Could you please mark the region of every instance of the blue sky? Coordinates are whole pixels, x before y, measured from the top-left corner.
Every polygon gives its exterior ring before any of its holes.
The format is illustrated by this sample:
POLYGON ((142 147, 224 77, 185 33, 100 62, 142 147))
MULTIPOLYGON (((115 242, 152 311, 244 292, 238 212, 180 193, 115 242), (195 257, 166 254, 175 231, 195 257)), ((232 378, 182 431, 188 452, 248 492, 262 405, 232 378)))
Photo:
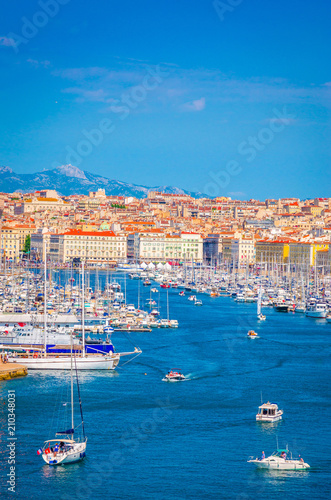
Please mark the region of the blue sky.
POLYGON ((191 190, 243 199, 294 196, 301 197, 330 196, 331 181, 330 168, 330 109, 331 83, 329 50, 331 43, 329 24, 331 4, 325 1, 223 0, 228 7, 222 10, 221 2, 189 0, 158 2, 152 1, 104 0, 83 3, 77 0, 56 0, 34 1, 12 0, 6 9, 0 32, 1 89, 0 98, 1 164, 10 166, 17 173, 31 173, 70 162, 82 169, 112 178, 143 185, 174 185, 191 190))

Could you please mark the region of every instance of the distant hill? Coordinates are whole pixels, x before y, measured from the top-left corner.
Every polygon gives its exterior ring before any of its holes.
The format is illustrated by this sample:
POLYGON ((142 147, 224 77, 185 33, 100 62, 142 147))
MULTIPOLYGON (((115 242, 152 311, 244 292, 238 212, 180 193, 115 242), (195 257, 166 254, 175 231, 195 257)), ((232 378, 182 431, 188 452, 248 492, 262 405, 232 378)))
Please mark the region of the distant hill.
POLYGON ((149 187, 137 185, 111 179, 85 171, 71 165, 63 165, 51 170, 47 170, 30 174, 17 174, 10 168, 6 166, 0 167, 0 191, 9 193, 16 192, 26 193, 46 189, 55 189, 59 194, 63 195, 82 194, 86 195, 90 191, 95 191, 99 188, 105 189, 107 195, 132 196, 138 198, 145 198, 150 191, 161 191, 166 193, 179 194, 187 194, 197 198, 208 197, 199 192, 191 192, 172 186, 159 186, 149 187))

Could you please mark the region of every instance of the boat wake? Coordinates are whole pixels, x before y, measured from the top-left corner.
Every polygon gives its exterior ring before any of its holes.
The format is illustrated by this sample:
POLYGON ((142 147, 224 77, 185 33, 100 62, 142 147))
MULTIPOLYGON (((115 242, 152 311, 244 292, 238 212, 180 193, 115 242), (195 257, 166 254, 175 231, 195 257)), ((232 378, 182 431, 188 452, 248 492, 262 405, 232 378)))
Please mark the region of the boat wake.
POLYGON ((210 369, 189 373, 185 375, 186 379, 189 380, 195 380, 207 378, 215 378, 220 376, 221 374, 221 369, 220 367, 218 368, 210 369))

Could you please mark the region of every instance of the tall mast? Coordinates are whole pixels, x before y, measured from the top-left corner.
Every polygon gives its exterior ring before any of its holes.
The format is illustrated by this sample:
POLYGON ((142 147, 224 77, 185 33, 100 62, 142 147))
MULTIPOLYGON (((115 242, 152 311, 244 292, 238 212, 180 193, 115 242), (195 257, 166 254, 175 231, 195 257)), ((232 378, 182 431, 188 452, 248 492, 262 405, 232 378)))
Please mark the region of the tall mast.
POLYGON ((71 340, 71 368, 70 372, 71 378, 71 428, 73 431, 74 427, 74 412, 73 393, 73 337, 71 332, 70 336, 71 340))
POLYGON ((168 291, 168 287, 167 290, 167 318, 169 322, 169 300, 168 291))
POLYGON ((81 279, 82 287, 82 317, 82 347, 83 351, 82 356, 85 357, 85 303, 84 284, 84 260, 82 260, 82 275, 81 279))
POLYGON ((46 243, 46 239, 45 237, 44 248, 44 357, 46 357, 47 341, 47 305, 46 300, 47 280, 47 262, 46 243))

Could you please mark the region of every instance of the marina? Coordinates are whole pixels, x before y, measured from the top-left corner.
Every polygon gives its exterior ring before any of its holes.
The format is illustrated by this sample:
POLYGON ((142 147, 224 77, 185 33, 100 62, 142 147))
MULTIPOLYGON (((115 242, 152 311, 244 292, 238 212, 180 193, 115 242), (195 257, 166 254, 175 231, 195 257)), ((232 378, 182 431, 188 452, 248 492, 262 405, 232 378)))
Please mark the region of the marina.
MULTIPOLYGON (((168 498, 177 499, 181 497, 180 483, 185 480, 185 497, 194 500, 199 494, 217 499, 220 487, 225 498, 231 498, 230 470, 237 469, 236 485, 254 497, 261 488, 269 496, 283 493, 289 499, 316 497, 321 494, 327 495, 328 451, 316 444, 329 433, 327 420, 319 417, 319 408, 327 404, 326 394, 330 372, 327 360, 330 354, 330 324, 324 319, 314 319, 292 312, 283 315, 271 306, 262 306, 268 317, 267 321, 258 321, 255 302, 236 302, 231 295, 213 297, 204 293, 202 307, 193 307, 194 303, 178 296, 180 289, 158 289, 160 298, 157 302, 161 318, 167 317, 167 308, 178 321, 179 328, 153 328, 147 333, 131 332, 133 344, 138 343, 142 351, 141 356, 121 368, 121 361, 115 371, 80 371, 80 381, 85 423, 89 439, 88 457, 79 463, 70 465, 70 482, 74 479, 73 495, 78 495, 84 486, 86 474, 94 473, 94 463, 98 460, 99 480, 88 488, 97 500, 102 499, 112 467, 112 496, 121 495, 125 484, 127 496, 141 498, 136 492, 141 476, 150 484, 143 496, 152 498, 166 481, 168 498), (255 450, 275 449, 276 439, 285 450, 287 442, 295 457, 302 455, 310 466, 309 472, 301 471, 305 478, 295 476, 296 472, 285 470, 279 474, 291 474, 291 482, 283 486, 281 477, 261 475, 246 462, 255 450), (262 390, 266 398, 277 403, 286 413, 286 419, 273 423, 256 423, 256 403, 262 390), (170 366, 179 366, 191 383, 168 384, 161 381, 170 366), (190 467, 172 468, 174 454, 179 454, 190 467), (110 441, 118 451, 110 465, 108 459, 99 459, 108 453, 110 441), (254 329, 260 337, 255 343, 244 340, 249 329, 254 329), (112 428, 111 441, 104 439, 102 428, 106 424, 112 428), (313 471, 318 469, 319 481, 317 486, 313 471), (153 475, 156 467, 163 472, 157 476, 153 475), (200 476, 200 487, 192 480, 200 476), (201 435, 206 447, 201 450, 201 435), (193 464, 192 453, 199 457, 193 464), (296 422, 300 413, 300 427, 296 422), (128 473, 133 480, 127 482, 128 473), (150 463, 148 471, 144 463, 150 463)), ((36 481, 40 482, 40 492, 46 495, 49 487, 49 473, 35 467, 36 443, 40 442, 40 433, 47 434, 49 426, 40 422, 34 427, 35 416, 30 403, 32 399, 37 406, 52 406, 56 400, 67 401, 67 395, 59 396, 59 382, 68 376, 63 371, 31 370, 28 377, 5 382, 20 392, 20 404, 25 416, 20 432, 23 449, 30 450, 19 456, 18 463, 28 491, 32 491, 36 481)), ((126 284, 126 303, 137 306, 139 281, 127 279, 126 284)), ((52 487, 57 496, 68 486, 69 476, 52 472, 52 487)), ((126 352, 131 345, 123 334, 115 330, 111 337, 116 350, 126 352)), ((112 277, 124 288, 125 276, 120 272, 112 277)), ((140 298, 141 304, 145 304, 150 292, 150 287, 140 298)), ((100 285, 106 282, 107 273, 99 273, 100 285)), ((65 271, 58 279, 64 280, 65 271)))

